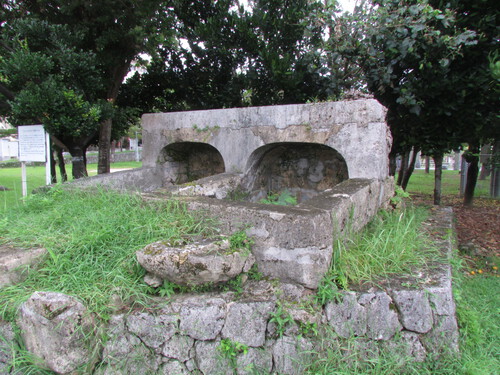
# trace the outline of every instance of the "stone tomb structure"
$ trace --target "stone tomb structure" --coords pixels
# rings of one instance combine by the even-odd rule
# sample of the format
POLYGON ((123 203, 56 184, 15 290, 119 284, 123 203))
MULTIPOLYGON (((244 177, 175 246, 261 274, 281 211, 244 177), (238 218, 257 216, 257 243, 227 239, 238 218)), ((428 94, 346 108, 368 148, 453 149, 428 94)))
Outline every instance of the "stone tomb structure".
MULTIPOLYGON (((117 311, 105 325, 87 313, 84 306, 76 297, 38 290, 21 307, 16 321, 27 349, 42 360, 43 365, 58 374, 88 373, 93 374, 302 374, 314 355, 335 346, 348 360, 363 361, 387 351, 418 361, 449 350, 457 351, 458 334, 449 265, 431 265, 412 274, 363 286, 356 290, 339 292, 338 298, 321 306, 314 301, 314 292, 331 263, 334 240, 365 225, 380 207, 384 207, 393 193, 393 181, 388 176, 389 131, 384 121, 386 110, 374 100, 357 101, 143 115, 143 168, 78 180, 77 185, 100 185, 139 190, 149 199, 164 199, 176 196, 194 210, 201 210, 218 219, 223 235, 243 230, 254 240, 250 253, 226 252, 228 244, 219 240, 173 246, 158 242, 137 251, 137 260, 148 272, 144 281, 155 287, 168 280, 184 285, 200 281, 225 282, 249 270, 254 263, 266 279, 244 281, 240 293, 230 292, 194 293, 155 298, 154 306, 123 313, 122 301, 117 302, 117 311), (285 189, 297 196, 299 203, 294 206, 275 206, 258 203, 270 192, 282 193, 285 189), (226 347, 237 344, 245 348, 228 355, 226 347), (104 332, 109 339, 104 343, 91 332, 104 332)), ((451 254, 451 210, 438 210, 428 222, 444 255, 451 254)), ((13 323, 0 322, 0 374, 13 374, 11 345, 14 341, 13 323)))
POLYGON ((244 227, 255 242, 252 251, 259 269, 265 276, 315 289, 331 262, 333 241, 348 227, 357 230, 366 224, 380 207, 384 206, 393 192, 392 179, 388 177, 388 155, 391 143, 390 133, 385 123, 386 110, 376 100, 361 100, 294 105, 149 114, 143 115, 143 168, 136 170, 117 173, 88 180, 82 183, 103 183, 121 187, 134 187, 161 199, 166 195, 182 196, 191 209, 206 211, 219 220, 223 232, 230 234, 244 227), (297 197, 299 204, 291 208, 257 203, 271 192, 279 194, 285 190, 297 197), (229 200, 233 196, 245 197, 243 200, 229 200))

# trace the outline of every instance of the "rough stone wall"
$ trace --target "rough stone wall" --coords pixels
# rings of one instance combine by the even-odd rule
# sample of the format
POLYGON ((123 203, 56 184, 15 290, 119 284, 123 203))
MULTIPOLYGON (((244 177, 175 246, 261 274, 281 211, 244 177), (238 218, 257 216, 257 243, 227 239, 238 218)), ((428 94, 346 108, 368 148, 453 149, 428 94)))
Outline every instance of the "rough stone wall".
MULTIPOLYGON (((423 361, 428 355, 433 356, 458 349, 458 331, 451 285, 450 265, 435 264, 427 269, 419 270, 420 276, 407 276, 378 281, 377 287, 368 285, 362 289, 340 293, 338 302, 330 301, 324 306, 315 305, 312 294, 303 286, 269 281, 248 281, 240 294, 231 293, 207 293, 195 295, 178 295, 171 299, 158 298, 156 305, 124 314, 114 314, 103 329, 108 339, 98 353, 95 369, 85 373, 104 374, 248 374, 302 374, 308 363, 316 358, 311 352, 320 353, 326 348, 339 347, 344 355, 355 360, 370 360, 383 353, 398 354, 405 360, 423 361)), ((33 348, 62 348, 51 353, 44 352, 43 361, 50 369, 61 368, 57 373, 70 373, 80 365, 82 352, 88 351, 89 345, 78 345, 71 332, 82 332, 77 326, 81 320, 64 319, 65 316, 86 316, 80 304, 71 297, 61 297, 64 303, 55 300, 56 293, 37 293, 21 307, 18 324, 26 328, 24 333, 35 332, 28 340, 33 348), (66 355, 63 368, 56 359, 75 350, 74 355, 66 355), (56 307, 71 305, 71 308, 40 308, 49 302, 56 307), (37 329, 43 329, 44 336, 36 335, 37 329), (47 329, 47 324, 53 325, 55 329, 47 329)), ((429 222, 444 254, 451 253, 452 241, 448 234, 452 228, 451 209, 441 209, 435 211, 429 222)), ((12 374, 16 369, 10 369, 14 336, 11 324, 0 321, 0 334, 4 339, 0 344, 0 374, 12 374)), ((88 327, 88 319, 83 324, 88 327)))

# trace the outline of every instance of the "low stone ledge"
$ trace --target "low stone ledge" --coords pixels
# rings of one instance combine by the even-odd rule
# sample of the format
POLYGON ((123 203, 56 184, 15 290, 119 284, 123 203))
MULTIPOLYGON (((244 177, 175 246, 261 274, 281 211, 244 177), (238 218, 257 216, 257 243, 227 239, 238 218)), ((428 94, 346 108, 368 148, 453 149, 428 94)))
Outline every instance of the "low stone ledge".
POLYGON ((151 274, 162 280, 166 280, 181 285, 189 286, 225 282, 249 270, 255 261, 254 256, 247 249, 231 249, 229 240, 212 241, 206 240, 177 247, 172 247, 162 242, 152 243, 136 253, 138 262, 151 274))
POLYGON ((296 283, 311 289, 317 289, 320 281, 329 268, 332 255, 332 245, 336 236, 340 236, 348 225, 356 231, 366 224, 375 214, 380 205, 388 196, 386 181, 367 179, 350 179, 296 206, 277 206, 246 202, 221 200, 204 197, 185 197, 184 201, 191 210, 205 213, 219 221, 222 232, 230 233, 245 227, 247 232, 255 241, 252 250, 259 268, 264 275, 288 283, 296 283))

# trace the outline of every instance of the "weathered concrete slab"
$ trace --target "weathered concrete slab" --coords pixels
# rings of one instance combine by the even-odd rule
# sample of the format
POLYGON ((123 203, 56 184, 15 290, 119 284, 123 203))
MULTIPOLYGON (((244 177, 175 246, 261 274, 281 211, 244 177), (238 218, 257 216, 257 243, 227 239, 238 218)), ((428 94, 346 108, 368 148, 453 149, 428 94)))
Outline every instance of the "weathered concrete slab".
POLYGON ((252 160, 251 155, 260 147, 268 144, 286 142, 309 143, 324 144, 338 151, 346 161, 350 178, 368 178, 385 179, 388 175, 388 163, 387 159, 391 139, 385 124, 385 108, 373 99, 352 101, 242 108, 166 113, 147 114, 142 117, 143 137, 143 166, 148 167, 156 167, 161 151, 168 145, 172 143, 193 142, 209 144, 219 151, 225 163, 225 172, 246 172, 252 160))
POLYGON ((378 208, 387 200, 389 192, 384 181, 361 179, 350 179, 296 206, 284 206, 266 205, 248 202, 211 199, 203 197, 189 197, 184 200, 191 210, 199 211, 217 219, 223 233, 232 233, 243 228, 254 241, 252 248, 260 272, 267 276, 274 278, 286 283, 296 283, 312 289, 316 289, 322 277, 327 271, 331 261, 333 240, 336 236, 341 235, 347 227, 358 230, 374 216, 378 208))

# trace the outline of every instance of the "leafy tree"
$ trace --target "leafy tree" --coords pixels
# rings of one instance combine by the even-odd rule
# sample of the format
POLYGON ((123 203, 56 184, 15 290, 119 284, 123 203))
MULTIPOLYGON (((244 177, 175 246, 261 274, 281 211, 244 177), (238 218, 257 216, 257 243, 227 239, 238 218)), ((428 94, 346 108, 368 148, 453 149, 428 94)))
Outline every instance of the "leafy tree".
POLYGON ((175 1, 172 10, 177 20, 175 24, 176 43, 159 45, 152 55, 146 71, 141 74, 137 73, 129 79, 120 92, 119 103, 136 106, 144 111, 164 111, 232 107, 241 105, 242 76, 239 70, 245 59, 240 44, 244 37, 243 30, 242 10, 236 7, 238 1, 226 0, 214 2, 209 0, 175 1))
MULTIPOLYGON (((411 1, 380 0, 373 3, 377 6, 362 10, 358 8, 355 21, 356 29, 348 53, 359 57, 359 63, 364 73, 368 88, 380 102, 388 108, 388 122, 394 137, 393 156, 417 147, 426 155, 434 156, 436 164, 435 204, 440 204, 440 167, 443 154, 465 142, 485 136, 494 128, 491 114, 498 101, 489 95, 473 99, 481 91, 485 94, 489 94, 489 89, 479 78, 484 76, 478 66, 466 64, 468 52, 476 49, 481 39, 476 29, 464 27, 458 20, 466 16, 446 7, 439 9, 434 7, 427 0, 411 1)), ((483 16, 488 17, 488 9, 483 16)))
MULTIPOLYGON (((178 43, 174 45, 161 46, 147 67, 147 71, 130 78, 120 92, 119 103, 138 106, 145 111, 164 111, 294 103, 303 103, 310 100, 323 100, 333 97, 339 97, 344 86, 343 79, 354 74, 345 69, 346 64, 329 64, 328 56, 324 49, 324 34, 326 29, 335 25, 337 21, 332 15, 336 10, 332 4, 326 6, 320 1, 301 0, 292 2, 285 0, 276 1, 260 0, 249 2, 250 10, 238 6, 238 2, 233 0, 216 1, 178 1, 172 7, 177 19, 176 28, 178 43)), ((341 39, 337 34, 329 39, 330 45, 341 39)))
POLYGON ((253 105, 304 103, 310 100, 325 100, 330 97, 338 97, 341 91, 339 83, 332 78, 332 71, 336 68, 326 63, 323 37, 327 24, 325 20, 327 12, 335 13, 336 9, 332 6, 325 7, 323 3, 318 1, 300 0, 295 1, 255 0, 253 4, 252 13, 248 19, 250 30, 244 47, 248 55, 248 59, 244 68, 248 82, 247 88, 251 91, 251 100, 253 105))
POLYGON ((94 138, 102 120, 111 115, 108 103, 98 99, 96 94, 101 86, 96 58, 93 53, 80 51, 73 47, 81 35, 71 33, 66 26, 58 25, 51 25, 45 21, 28 19, 11 22, 3 35, 4 52, 0 64, 0 84, 7 99, 3 107, 8 111, 10 121, 16 125, 42 123, 54 142, 60 147, 68 149, 73 158, 73 177, 78 178, 87 175, 85 165, 85 151, 94 138))
MULTIPOLYGON (((2 26, 2 31, 9 28, 12 20, 20 18, 44 21, 53 26, 64 26, 69 35, 75 36, 67 46, 69 51, 91 55, 95 58, 95 77, 85 76, 81 79, 98 80, 100 85, 90 88, 93 97, 114 105, 119 89, 134 59, 142 52, 149 50, 158 45, 170 43, 170 29, 172 22, 170 3, 158 0, 143 1, 133 0, 84 0, 26 0, 24 1, 8 1, 1 9, 7 21, 2 26)), ((112 116, 103 116, 99 125, 99 173, 109 172, 109 149, 112 132, 112 116)), ((76 94, 81 95, 87 100, 88 92, 84 91, 76 94)), ((44 35, 39 35, 37 40, 42 40, 44 35)), ((28 41, 31 50, 32 42, 28 41)))

